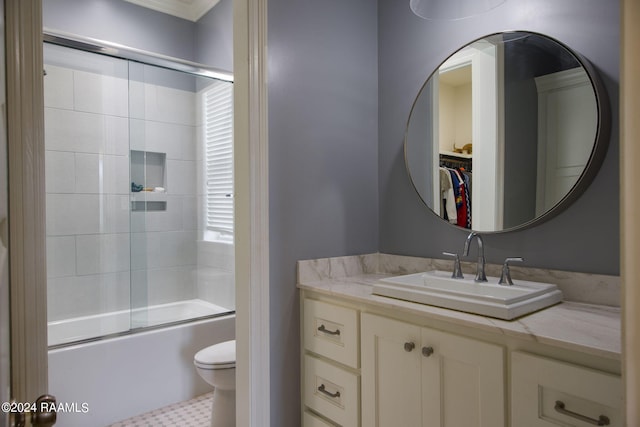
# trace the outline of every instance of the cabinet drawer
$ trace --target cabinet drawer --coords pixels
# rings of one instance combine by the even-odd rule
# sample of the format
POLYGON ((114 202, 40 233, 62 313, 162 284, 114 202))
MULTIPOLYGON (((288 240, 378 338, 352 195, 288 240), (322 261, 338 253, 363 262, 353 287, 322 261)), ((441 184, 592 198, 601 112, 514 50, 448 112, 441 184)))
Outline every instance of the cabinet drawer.
POLYGON ((304 299, 304 347, 308 350, 357 369, 359 365, 358 350, 359 346, 358 325, 358 316, 356 310, 351 309, 309 299, 304 299))
POLYGON ((309 355, 304 357, 305 367, 304 389, 303 389, 305 405, 340 425, 347 427, 357 427, 359 422, 359 376, 309 355))
POLYGON ((511 424, 535 427, 563 425, 579 427, 597 425, 622 426, 622 386, 620 377, 603 372, 563 362, 514 351, 511 358, 512 364, 512 378, 511 397, 512 403, 511 424), (609 424, 597 423, 604 420, 603 416, 609 420, 609 424))
POLYGON ((312 412, 305 411, 303 414, 303 427, 335 427, 336 424, 330 423, 311 413, 312 412))

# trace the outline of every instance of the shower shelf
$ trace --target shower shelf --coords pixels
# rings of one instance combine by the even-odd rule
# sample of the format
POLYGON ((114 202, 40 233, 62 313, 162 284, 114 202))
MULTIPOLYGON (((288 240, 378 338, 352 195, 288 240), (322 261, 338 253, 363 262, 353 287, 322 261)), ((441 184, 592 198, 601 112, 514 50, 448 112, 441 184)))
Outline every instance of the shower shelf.
POLYGON ((166 193, 141 192, 139 193, 131 193, 131 211, 135 212, 166 211, 167 201, 167 197, 166 193))
POLYGON ((131 201, 162 201, 167 202, 167 192, 132 192, 131 195, 131 201))

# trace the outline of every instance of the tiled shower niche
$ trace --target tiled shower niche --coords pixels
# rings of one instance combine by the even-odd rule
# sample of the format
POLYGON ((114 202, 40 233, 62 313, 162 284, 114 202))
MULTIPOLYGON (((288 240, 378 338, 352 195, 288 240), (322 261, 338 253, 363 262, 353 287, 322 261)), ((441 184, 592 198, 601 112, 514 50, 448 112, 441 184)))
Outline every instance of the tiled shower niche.
POLYGON ((150 152, 145 151, 131 150, 130 155, 131 190, 132 194, 131 206, 131 210, 135 212, 146 211, 166 211, 167 206, 166 195, 167 190, 166 183, 166 153, 150 152))

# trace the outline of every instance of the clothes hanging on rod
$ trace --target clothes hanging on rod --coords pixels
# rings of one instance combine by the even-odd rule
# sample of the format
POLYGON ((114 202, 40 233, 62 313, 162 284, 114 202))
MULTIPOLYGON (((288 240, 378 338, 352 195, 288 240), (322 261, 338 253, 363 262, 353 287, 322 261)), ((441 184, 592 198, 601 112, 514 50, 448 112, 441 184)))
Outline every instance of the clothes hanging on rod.
POLYGON ((440 166, 449 168, 454 169, 463 168, 465 171, 472 172, 472 158, 461 157, 444 154, 440 154, 440 166))
POLYGON ((464 228, 471 229, 471 173, 468 172, 461 168, 456 169, 454 168, 440 167, 440 184, 442 205, 440 210, 442 218, 446 219, 449 223, 457 225, 464 228))
POLYGON ((457 214, 452 179, 448 168, 440 167, 440 185, 442 205, 440 210, 442 218, 446 219, 450 224, 457 224, 457 214))

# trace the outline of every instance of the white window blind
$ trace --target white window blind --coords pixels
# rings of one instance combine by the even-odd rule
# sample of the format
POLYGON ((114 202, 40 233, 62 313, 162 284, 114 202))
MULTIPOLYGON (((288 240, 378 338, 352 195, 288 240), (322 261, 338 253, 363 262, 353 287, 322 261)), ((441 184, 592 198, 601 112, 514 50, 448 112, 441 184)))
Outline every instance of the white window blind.
POLYGON ((220 81, 215 83, 203 93, 204 115, 204 138, 206 169, 206 228, 218 234, 221 239, 228 240, 233 238, 234 217, 233 186, 233 84, 228 82, 220 81))

